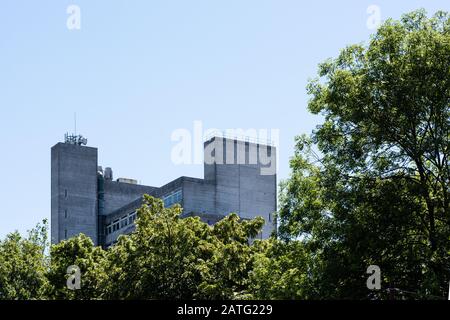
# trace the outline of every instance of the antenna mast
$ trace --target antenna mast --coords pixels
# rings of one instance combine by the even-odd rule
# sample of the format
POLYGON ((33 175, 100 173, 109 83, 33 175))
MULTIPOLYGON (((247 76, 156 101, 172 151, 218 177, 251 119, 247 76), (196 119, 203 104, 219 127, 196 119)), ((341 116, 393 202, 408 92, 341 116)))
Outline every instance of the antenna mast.
POLYGON ((77 135, 77 116, 75 111, 74 116, 74 130, 75 130, 74 134, 71 134, 71 135, 67 133, 65 135, 65 143, 69 144, 78 145, 80 146, 87 145, 87 139, 80 135, 77 135))

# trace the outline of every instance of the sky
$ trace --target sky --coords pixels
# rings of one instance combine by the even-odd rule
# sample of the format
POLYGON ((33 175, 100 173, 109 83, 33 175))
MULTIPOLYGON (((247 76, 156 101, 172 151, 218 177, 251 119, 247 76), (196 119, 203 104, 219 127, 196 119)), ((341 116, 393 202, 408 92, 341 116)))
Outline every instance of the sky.
POLYGON ((289 178, 289 159, 293 155, 295 135, 310 133, 323 119, 307 111, 308 96, 305 88, 309 79, 316 77, 318 64, 328 58, 336 57, 341 49, 350 44, 367 42, 374 29, 373 19, 398 18, 404 13, 423 7, 431 14, 439 10, 450 10, 450 1, 446 0, 373 0, 311 1, 289 0, 188 0, 131 1, 77 0, 66 1, 42 0, 0 0, 0 135, 1 139, 0 238, 15 230, 24 233, 45 218, 50 219, 50 147, 63 140, 65 132, 74 132, 74 113, 77 119, 77 132, 88 138, 88 145, 99 148, 99 165, 113 168, 115 177, 133 178, 147 185, 160 186, 180 176, 203 177, 203 166, 199 164, 175 164, 170 154, 177 142, 170 139, 176 130, 184 129, 193 132, 195 121, 205 129, 216 128, 220 130, 233 129, 279 130, 278 151, 278 181, 289 178), (73 4, 77 11, 69 10, 73 4))

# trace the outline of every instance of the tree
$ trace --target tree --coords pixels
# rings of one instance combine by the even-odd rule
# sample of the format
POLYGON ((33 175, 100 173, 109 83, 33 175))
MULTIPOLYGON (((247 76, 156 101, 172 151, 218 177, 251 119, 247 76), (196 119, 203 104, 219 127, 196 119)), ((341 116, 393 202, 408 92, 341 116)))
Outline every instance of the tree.
POLYGON ((449 150, 450 144, 450 15, 440 11, 430 19, 422 9, 403 16, 401 21, 387 20, 371 39, 369 45, 352 45, 343 50, 337 59, 330 59, 319 66, 319 78, 311 81, 308 86, 310 112, 324 115, 324 123, 317 128, 310 139, 298 137, 296 154, 291 162, 292 176, 283 187, 280 230, 284 239, 300 238, 315 259, 316 288, 321 288, 317 297, 346 298, 366 298, 370 295, 365 285, 365 270, 369 264, 379 264, 382 270, 384 284, 411 292, 413 298, 434 296, 443 297, 448 288, 450 272, 449 150), (313 142, 321 155, 315 154, 313 142))
POLYGON ((237 214, 231 214, 212 226, 201 221, 199 217, 181 218, 182 208, 178 205, 165 209, 162 200, 145 195, 143 205, 138 211, 138 217, 136 221, 136 231, 129 235, 120 236, 117 243, 107 250, 95 246, 90 238, 82 234, 49 247, 47 239, 48 228, 46 222, 30 231, 27 239, 22 238, 18 232, 8 235, 0 244, 0 299, 149 299, 230 299, 250 297, 249 286, 249 277, 253 267, 255 253, 263 253, 264 246, 254 239, 261 230, 264 223, 262 217, 251 220, 240 219, 237 214), (67 285, 69 278, 73 275, 69 267, 79 270, 80 287, 74 290, 67 285))
POLYGON ((51 261, 49 271, 47 275, 50 285, 47 293, 50 299, 79 299, 83 300, 100 299, 107 293, 105 292, 109 278, 107 270, 107 253, 100 247, 95 247, 91 239, 83 234, 77 236, 61 242, 52 246, 50 251, 51 261), (68 267, 75 266, 79 268, 81 285, 79 290, 72 290, 67 287, 67 279, 69 278, 68 267))
POLYGON ((310 257, 303 244, 299 241, 285 242, 273 239, 259 243, 263 247, 255 256, 255 260, 253 269, 250 274, 250 281, 249 291, 253 299, 274 299, 279 300, 308 299, 311 291, 315 291, 311 286, 309 273, 310 271, 310 257))
POLYGON ((206 256, 210 250, 207 244, 203 242, 208 227, 195 218, 189 218, 184 220, 178 219, 182 209, 178 206, 170 208, 164 208, 162 201, 145 195, 145 203, 142 208, 138 210, 138 218, 136 222, 136 231, 128 236, 121 236, 117 244, 110 249, 111 291, 114 298, 135 299, 179 299, 191 297, 195 293, 200 277, 197 261, 206 256))
POLYGON ((250 220, 241 220, 237 214, 231 214, 209 228, 209 233, 207 241, 211 244, 213 249, 208 259, 201 261, 199 267, 201 271, 202 280, 199 286, 199 291, 195 296, 204 299, 243 299, 250 298, 252 294, 249 290, 249 276, 253 269, 254 259, 255 255, 262 252, 264 248, 259 245, 259 240, 253 240, 261 230, 264 224, 264 220, 260 217, 250 220))
POLYGON ((4 299, 9 300, 20 300, 41 299, 45 298, 45 293, 48 282, 46 278, 46 273, 48 265, 44 254, 47 247, 47 222, 45 219, 42 224, 38 224, 35 229, 30 230, 27 238, 23 238, 18 232, 8 234, 4 240, 0 240, 0 300, 4 299))
POLYGON ((108 298, 123 299, 168 299, 219 298, 230 299, 246 289, 246 281, 251 265, 252 246, 248 238, 254 236, 262 229, 263 222, 261 218, 250 221, 243 221, 234 213, 213 226, 209 226, 197 217, 181 218, 182 208, 178 205, 165 209, 162 200, 145 195, 144 204, 138 211, 135 233, 119 237, 118 243, 108 251, 110 277, 108 298))

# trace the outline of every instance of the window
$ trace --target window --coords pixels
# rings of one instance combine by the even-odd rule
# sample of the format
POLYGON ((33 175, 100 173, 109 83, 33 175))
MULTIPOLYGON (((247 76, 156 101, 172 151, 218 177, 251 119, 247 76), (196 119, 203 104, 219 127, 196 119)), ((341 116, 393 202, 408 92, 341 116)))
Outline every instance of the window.
POLYGON ((136 212, 132 212, 134 213, 130 213, 130 224, 134 222, 135 221, 137 216, 136 212))
POLYGON ((64 191, 64 196, 66 200, 68 197, 68 191, 66 188, 64 191))
POLYGON ((129 224, 132 224, 136 219, 136 212, 132 212, 134 213, 129 214, 128 220, 129 218, 129 224))
POLYGON ((64 232, 64 238, 67 239, 67 229, 65 229, 64 232))
POLYGON ((66 208, 64 211, 64 215, 66 219, 68 216, 68 212, 66 208))
POLYGON ((113 222, 113 229, 112 231, 114 232, 118 230, 119 230, 119 220, 117 220, 113 222))
POLYGON ((127 226, 128 224, 128 220, 126 216, 124 219, 123 217, 121 221, 120 222, 120 228, 123 228, 127 226))
POLYGON ((173 193, 163 197, 164 205, 165 207, 169 207, 175 204, 176 203, 180 203, 182 200, 182 190, 178 190, 173 193))
POLYGON ((106 235, 108 235, 121 229, 129 225, 131 225, 136 219, 137 215, 136 211, 126 215, 121 218, 116 220, 105 227, 105 231, 106 235))

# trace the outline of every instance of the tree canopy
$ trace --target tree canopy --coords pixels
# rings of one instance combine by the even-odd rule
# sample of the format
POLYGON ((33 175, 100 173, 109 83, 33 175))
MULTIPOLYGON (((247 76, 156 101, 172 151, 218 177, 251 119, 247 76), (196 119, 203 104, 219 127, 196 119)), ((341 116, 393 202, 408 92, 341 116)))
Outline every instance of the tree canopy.
POLYGON ((310 95, 309 110, 324 117, 324 121, 310 137, 302 136, 297 138, 296 153, 291 161, 292 177, 284 184, 280 212, 280 235, 285 239, 301 238, 310 253, 315 255, 314 268, 318 271, 315 286, 319 289, 317 297, 327 298, 365 298, 369 295, 363 279, 367 267, 372 264, 379 265, 382 271, 384 288, 396 288, 413 297, 444 297, 447 291, 450 272, 449 150, 450 146, 450 15, 440 11, 430 19, 422 9, 403 16, 400 21, 388 20, 378 30, 367 45, 351 45, 344 49, 336 59, 330 59, 320 65, 318 78, 309 82, 308 91, 310 95))
POLYGON ((0 299, 192 299, 232 299, 253 297, 249 291, 250 278, 256 254, 262 252, 263 248, 255 238, 263 226, 263 219, 244 220, 232 213, 211 227, 197 217, 180 218, 182 208, 178 205, 165 209, 162 200, 145 195, 143 206, 139 209, 135 232, 129 235, 121 235, 115 245, 108 249, 95 246, 90 238, 82 234, 51 246, 48 257, 45 253, 49 248, 45 237, 48 231, 46 224, 31 230, 29 238, 24 239, 16 232, 7 236, 5 240, 0 242, 0 299), (71 265, 79 268, 81 282, 79 290, 72 290, 67 287, 68 269, 71 265))

